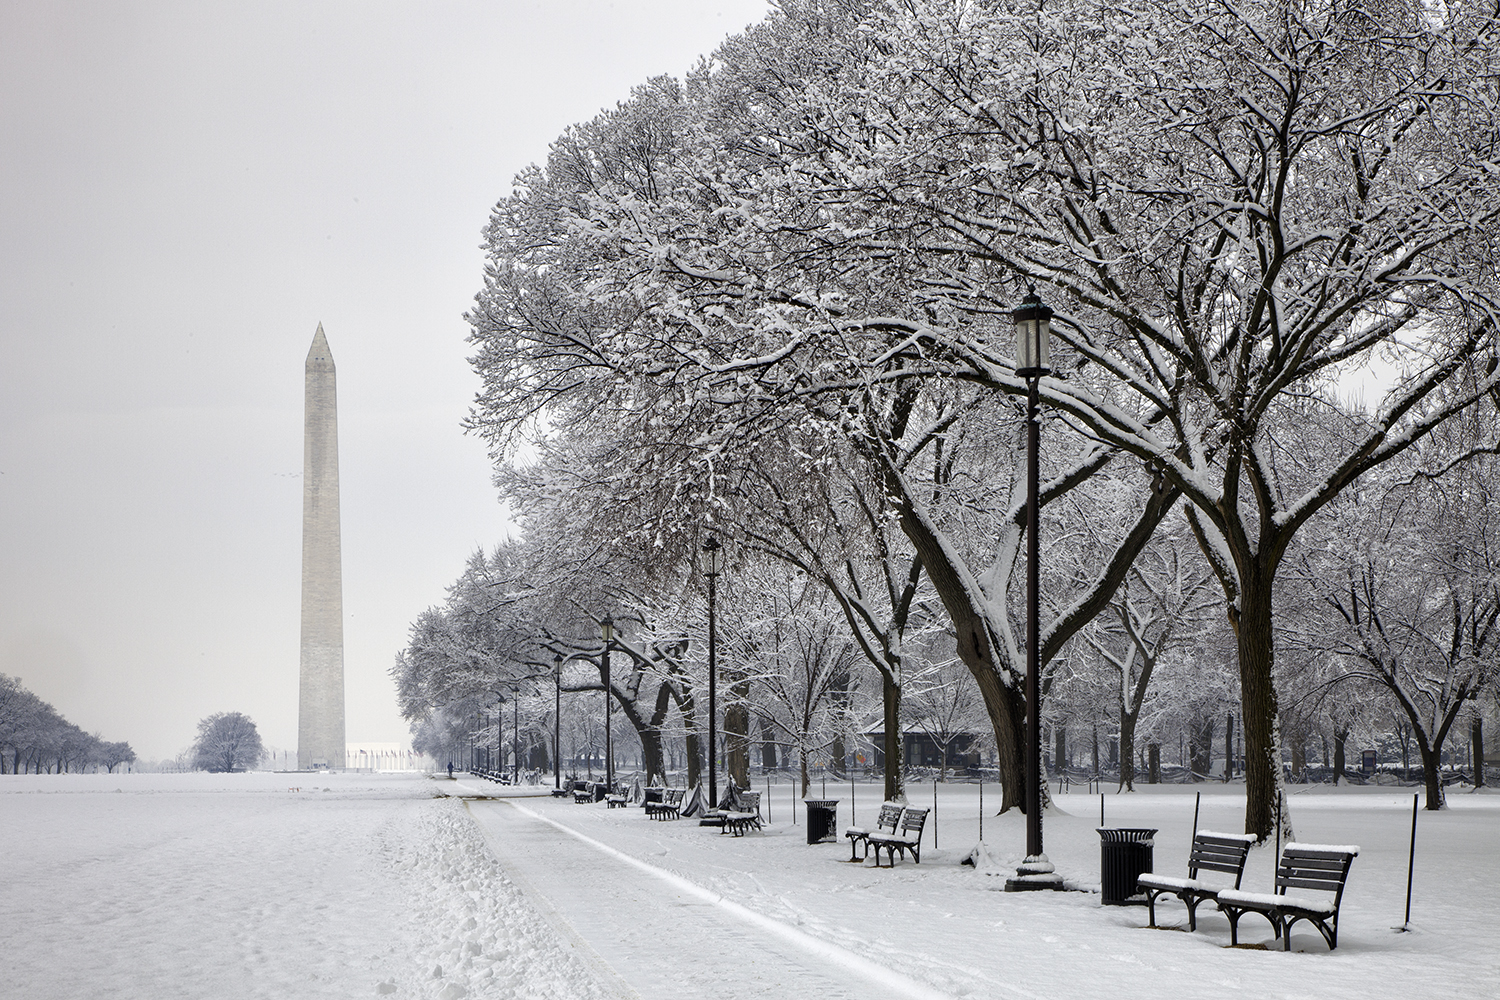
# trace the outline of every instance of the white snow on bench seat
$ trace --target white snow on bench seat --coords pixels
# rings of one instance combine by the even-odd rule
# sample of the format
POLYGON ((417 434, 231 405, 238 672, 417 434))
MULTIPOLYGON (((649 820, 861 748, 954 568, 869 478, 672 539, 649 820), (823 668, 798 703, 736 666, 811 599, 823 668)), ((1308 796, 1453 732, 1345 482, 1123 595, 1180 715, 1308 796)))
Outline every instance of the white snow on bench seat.
POLYGON ((864 828, 856 827, 847 827, 845 831, 845 836, 865 836, 870 832, 864 828))
POLYGON ((1256 839, 1254 835, 1248 834, 1240 834, 1219 832, 1208 830, 1198 830, 1196 836, 1205 836, 1253 843, 1256 839))
POLYGON ((1295 842, 1290 842, 1285 845, 1284 852, 1288 850, 1311 851, 1348 854, 1357 856, 1361 851, 1358 845, 1329 845, 1295 842))
POLYGON ((1158 888, 1176 890, 1191 889, 1199 891, 1213 891, 1214 887, 1198 879, 1171 876, 1152 873, 1144 873, 1138 877, 1138 884, 1158 888))
POLYGON ((1228 904, 1232 906, 1246 905, 1255 908, 1289 908, 1327 916, 1332 914, 1335 908, 1332 901, 1311 898, 1303 896, 1248 892, 1226 889, 1219 892, 1217 897, 1220 904, 1228 904))

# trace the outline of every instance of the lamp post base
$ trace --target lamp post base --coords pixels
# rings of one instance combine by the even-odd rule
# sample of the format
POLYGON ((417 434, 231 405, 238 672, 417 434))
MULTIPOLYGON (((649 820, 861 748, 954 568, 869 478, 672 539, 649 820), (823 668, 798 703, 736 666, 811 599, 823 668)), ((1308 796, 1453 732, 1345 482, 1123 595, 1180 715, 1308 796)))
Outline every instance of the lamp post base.
POLYGON ((1064 889, 1064 880, 1057 873, 1045 854, 1029 857, 1018 867, 1016 876, 1007 880, 1004 887, 1006 892, 1016 892, 1064 889))

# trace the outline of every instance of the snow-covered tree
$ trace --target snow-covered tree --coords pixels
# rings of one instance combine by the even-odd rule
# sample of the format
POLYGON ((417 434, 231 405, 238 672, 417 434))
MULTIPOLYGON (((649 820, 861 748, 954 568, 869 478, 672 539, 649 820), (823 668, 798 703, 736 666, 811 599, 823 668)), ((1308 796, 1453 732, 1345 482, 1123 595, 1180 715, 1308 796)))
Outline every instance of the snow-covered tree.
POLYGON ((261 738, 253 721, 241 712, 221 712, 210 715, 199 722, 197 736, 191 752, 194 768, 216 772, 233 772, 250 770, 259 764, 264 753, 261 738))

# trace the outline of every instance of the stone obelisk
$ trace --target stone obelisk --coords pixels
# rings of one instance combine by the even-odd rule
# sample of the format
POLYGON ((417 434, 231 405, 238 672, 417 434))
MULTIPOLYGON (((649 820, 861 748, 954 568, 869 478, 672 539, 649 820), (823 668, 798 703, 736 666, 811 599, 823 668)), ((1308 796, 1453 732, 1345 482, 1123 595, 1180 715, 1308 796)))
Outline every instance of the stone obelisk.
POLYGON ((345 704, 343 654, 340 514, 335 365, 320 323, 305 363, 304 489, 298 769, 326 768, 339 770, 345 767, 345 704))

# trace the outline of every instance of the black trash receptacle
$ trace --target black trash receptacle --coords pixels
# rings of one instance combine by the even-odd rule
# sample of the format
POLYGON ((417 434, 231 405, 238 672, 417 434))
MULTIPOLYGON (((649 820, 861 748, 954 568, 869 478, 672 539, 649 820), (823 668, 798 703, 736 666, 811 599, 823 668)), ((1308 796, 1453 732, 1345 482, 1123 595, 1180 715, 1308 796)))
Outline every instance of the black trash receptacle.
POLYGON ((807 841, 809 845, 824 842, 837 842, 836 822, 838 799, 804 799, 807 817, 807 841))
POLYGON ((1101 902, 1105 905, 1145 905, 1145 896, 1137 892, 1137 881, 1140 875, 1153 870, 1154 835, 1157 829, 1131 828, 1097 828, 1101 841, 1101 902))

